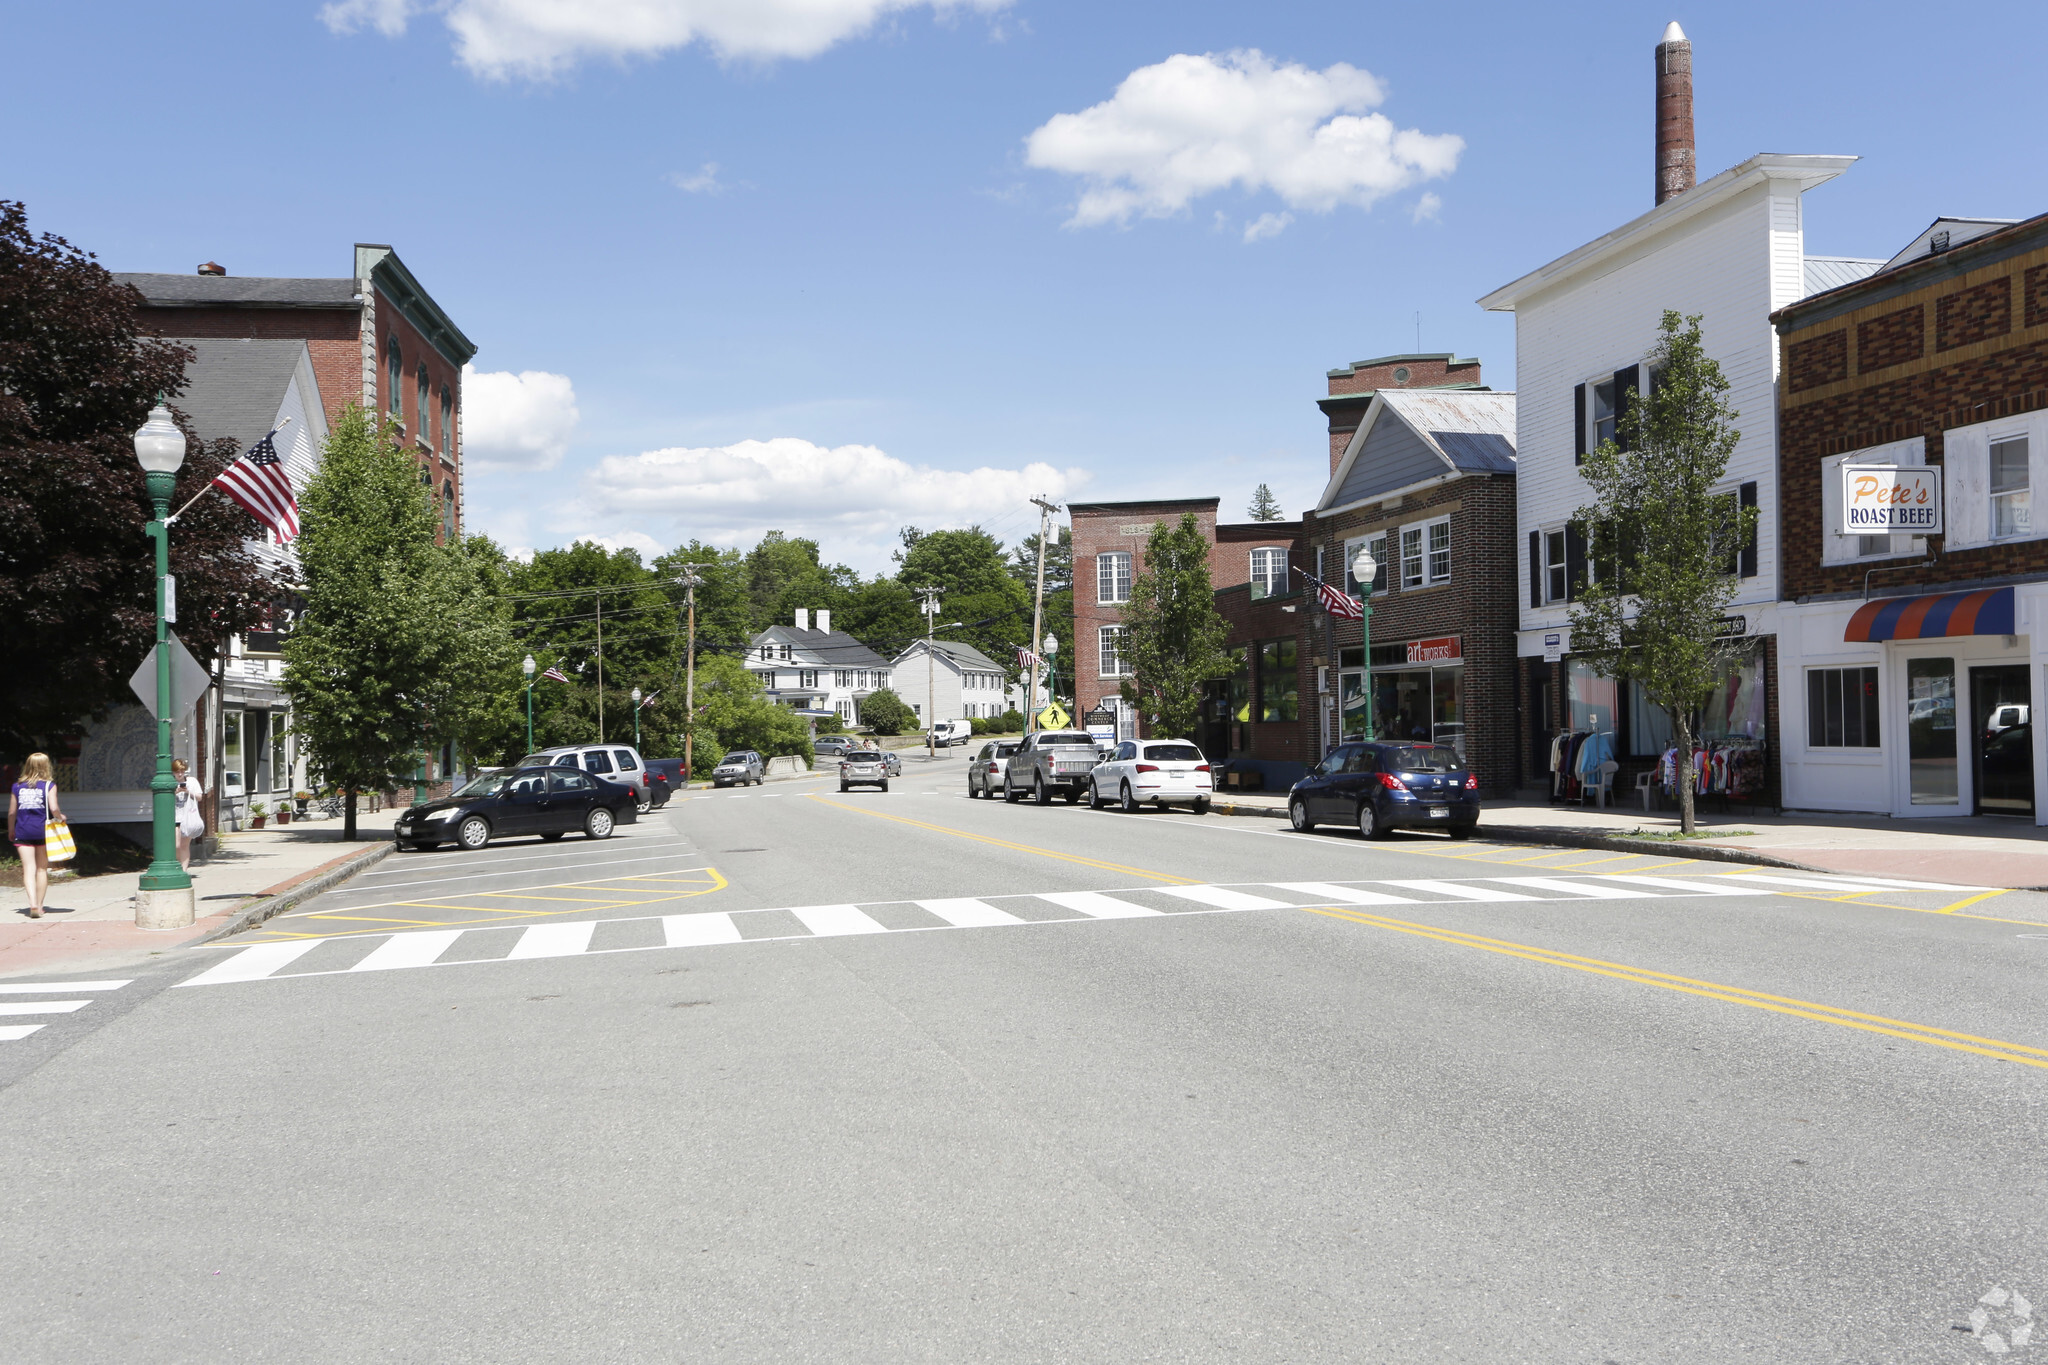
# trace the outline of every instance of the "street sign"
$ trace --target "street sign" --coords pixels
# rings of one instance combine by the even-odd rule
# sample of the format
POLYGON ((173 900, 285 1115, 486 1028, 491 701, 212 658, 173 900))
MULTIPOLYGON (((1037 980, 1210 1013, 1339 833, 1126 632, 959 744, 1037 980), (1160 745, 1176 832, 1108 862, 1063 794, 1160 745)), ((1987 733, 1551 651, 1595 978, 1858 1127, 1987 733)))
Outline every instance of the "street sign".
MULTIPOLYGON (((210 674, 190 653, 173 632, 167 637, 171 658, 172 705, 169 714, 173 719, 183 716, 194 706, 211 682, 210 674)), ((156 660, 153 648, 129 680, 130 688, 151 714, 156 715, 156 660)))
POLYGON ((1038 724, 1041 729, 1056 730, 1069 728, 1070 717, 1057 702, 1045 706, 1038 714, 1038 724))
POLYGON ((1941 468, 1922 466, 1865 466, 1845 465, 1841 467, 1844 519, 1839 535, 1883 534, 1898 531, 1921 535, 1942 535, 1941 468))
POLYGON ((1562 660, 1562 632, 1549 632, 1543 636, 1543 657, 1545 661, 1553 663, 1562 660))

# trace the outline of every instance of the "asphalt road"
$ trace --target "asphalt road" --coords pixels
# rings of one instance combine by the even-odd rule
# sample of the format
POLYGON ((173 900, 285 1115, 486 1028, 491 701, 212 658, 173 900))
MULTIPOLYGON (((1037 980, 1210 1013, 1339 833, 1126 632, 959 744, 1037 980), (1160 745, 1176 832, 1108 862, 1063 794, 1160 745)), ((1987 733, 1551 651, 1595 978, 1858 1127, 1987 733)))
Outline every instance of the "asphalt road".
MULTIPOLYGON (((2023 893, 1873 884, 1726 865, 1412 837, 1376 844, 1249 820, 965 800, 958 753, 877 793, 810 781, 692 797, 609 841, 513 842, 477 853, 402 854, 292 915, 91 992, 0 1060, 1 1228, 14 1265, 0 1307, 7 1361, 1740 1361, 1920 1362, 2027 1353, 2033 1301, 2047 1314, 2048 899, 2023 893)), ((0 1001, 67 999, 56 982, 0 1001)))

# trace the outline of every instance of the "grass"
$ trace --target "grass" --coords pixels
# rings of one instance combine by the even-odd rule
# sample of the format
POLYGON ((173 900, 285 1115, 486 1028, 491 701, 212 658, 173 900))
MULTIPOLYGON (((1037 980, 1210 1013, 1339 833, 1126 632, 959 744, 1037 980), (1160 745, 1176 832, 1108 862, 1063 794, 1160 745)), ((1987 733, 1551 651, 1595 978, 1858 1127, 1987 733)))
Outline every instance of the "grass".
POLYGON ((1673 842, 1733 837, 1754 837, 1756 832, 1747 830, 1698 830, 1689 834, 1675 830, 1666 831, 1662 830, 1653 831, 1639 828, 1618 836, 1634 840, 1662 842, 1673 842))
MULTIPOLYGON (((81 877, 141 871, 147 868, 152 858, 151 852, 139 847, 121 835, 87 826, 72 825, 72 834, 78 846, 77 856, 69 862, 52 864, 52 874, 65 869, 81 877)), ((10 883, 20 885, 22 865, 9 844, 4 855, 0 855, 0 884, 10 883)))

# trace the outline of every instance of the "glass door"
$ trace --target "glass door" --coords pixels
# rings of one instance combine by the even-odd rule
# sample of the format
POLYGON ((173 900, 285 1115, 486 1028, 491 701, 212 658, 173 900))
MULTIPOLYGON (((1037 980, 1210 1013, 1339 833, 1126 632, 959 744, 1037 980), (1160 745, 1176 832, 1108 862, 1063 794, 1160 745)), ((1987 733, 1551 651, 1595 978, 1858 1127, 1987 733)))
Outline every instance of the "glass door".
POLYGON ((1911 806, 1957 806, 1960 800, 1954 658, 1913 658, 1906 660, 1909 799, 1911 806))
POLYGON ((2027 664, 1971 668, 1970 673, 1972 746, 1975 768, 1976 814, 2034 815, 2034 746, 2031 729, 2030 681, 2027 664))

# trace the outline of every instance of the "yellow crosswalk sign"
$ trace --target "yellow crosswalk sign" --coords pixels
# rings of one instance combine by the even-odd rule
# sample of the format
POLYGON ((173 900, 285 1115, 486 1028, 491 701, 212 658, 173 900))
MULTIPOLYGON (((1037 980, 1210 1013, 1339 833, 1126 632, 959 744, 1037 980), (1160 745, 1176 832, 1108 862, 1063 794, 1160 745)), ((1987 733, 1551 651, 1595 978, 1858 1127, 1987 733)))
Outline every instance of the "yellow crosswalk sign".
POLYGON ((1069 728, 1071 722, 1069 716, 1058 703, 1054 702, 1048 705, 1039 712, 1037 719, 1040 729, 1056 730, 1069 728))

